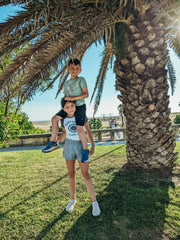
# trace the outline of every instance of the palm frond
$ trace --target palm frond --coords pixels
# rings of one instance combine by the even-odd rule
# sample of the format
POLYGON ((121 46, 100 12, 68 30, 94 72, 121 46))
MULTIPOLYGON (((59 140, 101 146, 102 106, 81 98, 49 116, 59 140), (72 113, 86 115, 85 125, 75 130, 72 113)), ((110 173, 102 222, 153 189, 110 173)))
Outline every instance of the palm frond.
POLYGON ((55 2, 53 1, 43 0, 45 1, 39 1, 35 2, 33 1, 29 1, 29 4, 21 6, 23 10, 19 11, 17 15, 13 17, 9 17, 7 21, 4 23, 0 23, 0 40, 5 39, 9 36, 16 37, 22 35, 28 31, 31 30, 32 32, 39 27, 44 28, 46 28, 49 24, 54 23, 59 23, 59 25, 63 19, 65 24, 65 20, 71 19, 72 21, 73 11, 77 14, 78 8, 78 6, 70 1, 60 1, 55 4, 55 2))
POLYGON ((33 38, 35 38, 37 33, 35 31, 32 35, 30 32, 30 34, 23 36, 20 38, 16 40, 12 41, 11 38, 9 41, 8 39, 2 43, 0 43, 0 57, 2 57, 6 54, 11 52, 12 51, 16 48, 19 47, 24 46, 30 42, 33 38))
POLYGON ((22 10, 18 12, 18 15, 11 17, 9 17, 7 21, 4 23, 0 23, 0 35, 1 41, 2 41, 7 38, 11 35, 14 36, 21 35, 25 32, 26 32, 30 27, 31 31, 36 28, 38 22, 39 23, 44 23, 43 19, 40 14, 41 14, 42 9, 37 9, 37 12, 33 12, 35 11, 33 8, 31 12, 30 10, 28 11, 22 10), (40 19, 39 19, 38 15, 40 15, 40 19), (36 22, 35 20, 36 18, 36 22))
POLYGON ((63 88, 64 84, 66 81, 69 75, 68 71, 67 73, 65 68, 64 72, 63 76, 62 74, 61 76, 58 90, 56 94, 56 99, 57 97, 63 88))
MULTIPOLYGON (((112 19, 107 18, 101 11, 99 14, 100 15, 92 16, 87 26, 83 26, 88 13, 82 14, 81 18, 74 20, 73 24, 71 27, 72 31, 61 31, 60 37, 59 34, 53 43, 52 41, 45 46, 43 46, 43 49, 36 51, 35 56, 31 53, 32 49, 26 51, 22 54, 24 56, 30 59, 30 60, 20 57, 19 56, 20 62, 16 61, 12 67, 12 65, 3 72, 0 77, 1 82, 1 86, 5 80, 12 75, 12 71, 18 78, 18 69, 22 70, 21 68, 22 64, 21 63, 27 60, 28 63, 23 67, 23 71, 24 79, 19 87, 23 85, 29 85, 32 81, 36 81, 34 77, 41 73, 42 69, 50 69, 45 67, 49 65, 51 66, 58 60, 62 61, 65 56, 70 55, 75 47, 77 42, 82 42, 89 38, 92 39, 92 37, 96 38, 96 36, 102 36, 105 28, 109 27, 113 24, 112 19), (78 29, 78 34, 76 33, 78 29)), ((38 46, 38 42, 36 45, 38 46)))
POLYGON ((114 0, 84 0, 84 4, 95 4, 96 6, 97 7, 102 6, 106 7, 108 6, 113 7, 114 4, 117 7, 127 7, 129 5, 134 7, 135 10, 136 8, 136 6, 138 1, 136 0, 118 0, 120 1, 114 0))
POLYGON ((0 0, 0 6, 5 6, 13 3, 16 4, 29 4, 27 3, 32 2, 32 0, 0 0))
POLYGON ((176 73, 172 62, 169 58, 169 61, 167 63, 168 75, 168 79, 170 83, 171 89, 171 93, 173 96, 175 89, 176 77, 176 73))
MULTIPOLYGON (((53 40, 57 31, 53 27, 51 31, 46 31, 41 37, 36 43, 31 45, 30 47, 26 49, 22 52, 16 57, 14 59, 13 63, 6 67, 4 71, 1 75, 0 77, 0 81, 2 81, 6 79, 8 77, 14 72, 15 72, 18 74, 19 70, 21 72, 22 70, 24 74, 25 70, 25 68, 29 61, 31 61, 28 59, 32 59, 35 58, 36 54, 46 47, 47 47, 50 42, 52 42, 52 38, 53 40)), ((60 27, 58 28, 59 32, 62 32, 62 28, 60 27)), ((5 53, 8 52, 7 49, 5 53)))
POLYGON ((31 82, 33 78, 33 76, 36 76, 36 74, 40 73, 42 69, 43 69, 48 65, 53 66, 55 62, 56 61, 62 62, 66 55, 71 55, 74 47, 76 46, 77 42, 81 42, 82 39, 85 39, 85 33, 82 31, 83 32, 78 34, 74 33, 67 32, 62 34, 65 36, 61 39, 48 45, 49 46, 45 49, 41 50, 30 63, 28 67, 24 69, 25 71, 25 76, 23 81, 22 84, 25 85, 31 82))
POLYGON ((170 48, 172 48, 177 56, 180 58, 180 36, 179 31, 178 33, 177 31, 175 35, 170 35, 168 36, 168 40, 170 48))
POLYGON ((108 42, 105 48, 104 55, 102 59, 101 67, 97 78, 93 93, 91 98, 91 102, 97 89, 96 99, 95 97, 94 111, 93 116, 96 114, 98 107, 100 103, 101 98, 103 90, 104 83, 106 75, 107 69, 108 69, 108 65, 112 57, 112 44, 108 42))
POLYGON ((67 68, 65 65, 62 70, 56 74, 56 75, 50 83, 50 84, 47 85, 47 89, 46 87, 43 92, 44 92, 51 88, 56 80, 60 77, 59 85, 60 85, 61 79, 62 78, 63 78, 67 68))

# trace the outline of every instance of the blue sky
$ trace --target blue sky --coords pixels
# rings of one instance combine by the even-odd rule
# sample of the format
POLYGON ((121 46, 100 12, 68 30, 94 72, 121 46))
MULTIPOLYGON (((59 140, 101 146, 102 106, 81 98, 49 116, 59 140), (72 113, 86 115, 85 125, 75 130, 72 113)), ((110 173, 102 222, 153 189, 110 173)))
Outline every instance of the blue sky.
MULTIPOLYGON (((57 81, 52 90, 50 90, 41 95, 37 93, 34 97, 32 101, 25 103, 22 110, 28 114, 30 120, 33 121, 50 120, 55 113, 59 111, 60 107, 60 100, 64 93, 62 93, 55 99, 58 83, 57 81)), ((82 64, 82 71, 79 75, 85 77, 88 85, 89 95, 90 95, 88 99, 86 99, 87 109, 87 116, 92 118, 93 110, 93 103, 90 105, 89 103, 91 95, 93 91, 101 60, 102 56, 103 46, 98 44, 97 48, 94 44, 87 52, 83 59, 82 64)), ((117 98, 119 92, 115 90, 115 75, 110 67, 108 72, 107 72, 103 94, 99 108, 96 116, 101 116, 105 114, 107 116, 114 115, 118 115, 118 111, 117 108, 120 102, 117 98)), ((170 50, 171 59, 174 65, 176 72, 176 79, 177 77, 175 93, 172 97, 169 91, 170 99, 170 107, 172 112, 180 112, 180 107, 177 105, 180 101, 180 65, 180 59, 170 50)), ((13 15, 20 8, 16 7, 0 7, 0 22, 2 22, 6 19, 7 15, 13 15)))

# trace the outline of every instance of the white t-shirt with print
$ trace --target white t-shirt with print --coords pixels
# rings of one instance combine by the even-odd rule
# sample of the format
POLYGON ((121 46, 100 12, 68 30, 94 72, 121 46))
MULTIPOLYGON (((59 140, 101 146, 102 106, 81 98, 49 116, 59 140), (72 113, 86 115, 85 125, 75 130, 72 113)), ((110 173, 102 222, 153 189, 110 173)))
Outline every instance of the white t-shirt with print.
POLYGON ((63 119, 62 122, 62 126, 65 127, 66 133, 66 137, 67 139, 79 141, 80 139, 78 132, 77 133, 76 122, 75 117, 70 117, 72 118, 67 117, 63 119))

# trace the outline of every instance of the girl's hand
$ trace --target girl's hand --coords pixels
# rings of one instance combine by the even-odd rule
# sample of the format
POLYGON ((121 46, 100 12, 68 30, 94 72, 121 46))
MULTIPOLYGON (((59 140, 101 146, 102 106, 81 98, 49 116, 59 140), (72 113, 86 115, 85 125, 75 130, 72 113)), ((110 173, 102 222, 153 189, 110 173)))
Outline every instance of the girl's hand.
POLYGON ((90 154, 91 156, 94 152, 94 146, 92 146, 90 150, 90 154))

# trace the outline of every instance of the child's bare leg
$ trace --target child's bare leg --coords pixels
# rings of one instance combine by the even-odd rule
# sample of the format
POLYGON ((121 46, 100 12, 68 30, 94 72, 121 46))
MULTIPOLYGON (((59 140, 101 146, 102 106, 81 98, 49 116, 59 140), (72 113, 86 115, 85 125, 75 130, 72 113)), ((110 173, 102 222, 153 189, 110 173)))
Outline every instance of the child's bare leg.
POLYGON ((66 160, 67 170, 68 168, 69 179, 69 183, 70 197, 71 199, 75 199, 75 191, 76 187, 74 186, 76 186, 75 177, 76 173, 75 164, 75 160, 66 160))
POLYGON ((60 116, 56 115, 54 116, 53 116, 51 120, 52 124, 52 131, 50 141, 56 142, 59 130, 59 122, 61 118, 60 116))
POLYGON ((77 125, 76 127, 80 137, 80 139, 82 143, 83 149, 88 149, 87 146, 87 139, 86 134, 84 130, 83 126, 77 125))
POLYGON ((92 202, 96 202, 97 200, 96 201, 96 196, 92 180, 89 173, 89 164, 88 162, 84 163, 83 163, 79 161, 79 164, 81 169, 81 173, 85 181, 86 186, 89 193, 91 197, 92 201, 92 202))

